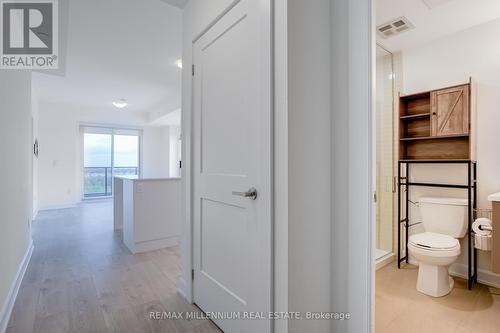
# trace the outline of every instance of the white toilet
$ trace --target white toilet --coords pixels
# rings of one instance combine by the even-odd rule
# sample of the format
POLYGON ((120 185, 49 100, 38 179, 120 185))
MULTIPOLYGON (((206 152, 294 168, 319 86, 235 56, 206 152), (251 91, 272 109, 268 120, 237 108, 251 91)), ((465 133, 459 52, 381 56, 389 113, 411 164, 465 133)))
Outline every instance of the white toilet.
POLYGON ((465 236, 467 229, 467 211, 467 199, 438 197, 421 197, 419 200, 419 206, 423 225, 426 232, 410 236, 408 243, 408 248, 409 252, 419 263, 417 290, 430 296, 437 297, 445 296, 452 290, 454 282, 449 275, 448 270, 449 266, 457 259, 460 254, 460 245, 458 239, 465 236))

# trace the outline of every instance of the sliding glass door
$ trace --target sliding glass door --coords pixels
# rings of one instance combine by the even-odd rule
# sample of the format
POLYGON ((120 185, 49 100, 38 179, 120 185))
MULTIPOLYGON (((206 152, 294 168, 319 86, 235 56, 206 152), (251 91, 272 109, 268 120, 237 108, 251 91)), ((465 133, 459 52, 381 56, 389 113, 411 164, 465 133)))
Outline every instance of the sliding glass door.
POLYGON ((83 194, 85 198, 107 197, 112 196, 113 182, 113 176, 117 175, 124 176, 139 176, 140 172, 140 131, 134 131, 108 128, 88 127, 82 127, 83 139, 83 194))
POLYGON ((113 175, 128 176, 139 176, 139 136, 135 135, 114 135, 114 146, 113 171, 113 175))

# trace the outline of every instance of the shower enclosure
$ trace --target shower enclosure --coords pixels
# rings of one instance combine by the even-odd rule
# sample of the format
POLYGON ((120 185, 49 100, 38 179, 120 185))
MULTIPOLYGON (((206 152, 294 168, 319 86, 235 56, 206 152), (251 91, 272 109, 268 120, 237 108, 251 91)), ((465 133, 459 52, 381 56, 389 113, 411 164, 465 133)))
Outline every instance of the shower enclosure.
POLYGON ((393 254, 393 228, 395 188, 394 179, 394 86, 393 55, 378 45, 376 51, 376 103, 375 118, 376 182, 376 240, 375 259, 379 261, 389 257, 393 254))

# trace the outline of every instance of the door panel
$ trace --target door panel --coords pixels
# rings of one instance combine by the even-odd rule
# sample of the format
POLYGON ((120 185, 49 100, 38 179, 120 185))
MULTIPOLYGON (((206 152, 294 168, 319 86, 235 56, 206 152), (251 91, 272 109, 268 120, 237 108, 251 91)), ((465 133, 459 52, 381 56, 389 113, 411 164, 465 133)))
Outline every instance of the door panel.
POLYGON ((450 88, 432 92, 431 97, 432 116, 431 121, 431 136, 459 135, 469 133, 469 90, 468 86, 462 86, 450 88))
MULTIPOLYGON (((194 228, 193 232, 194 268, 193 290, 195 303, 205 312, 238 312, 242 315, 249 312, 262 312, 267 315, 271 308, 271 133, 271 87, 270 0, 242 0, 233 7, 193 44, 193 60, 195 67, 193 79, 193 148, 194 228), (257 189, 258 194, 255 200, 232 193, 244 192, 253 187, 257 189)), ((234 319, 228 320, 213 320, 226 332, 270 332, 271 324, 269 320, 234 319)))

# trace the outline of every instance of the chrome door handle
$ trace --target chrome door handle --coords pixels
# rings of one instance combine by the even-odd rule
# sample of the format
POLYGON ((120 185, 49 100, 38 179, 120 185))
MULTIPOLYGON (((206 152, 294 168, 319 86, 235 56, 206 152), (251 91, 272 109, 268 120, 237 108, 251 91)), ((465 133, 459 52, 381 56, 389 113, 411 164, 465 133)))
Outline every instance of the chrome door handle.
POLYGON ((248 191, 244 192, 241 192, 233 191, 232 194, 237 196, 241 196, 247 198, 249 198, 253 200, 256 200, 257 196, 257 191, 256 189, 252 187, 248 191))

